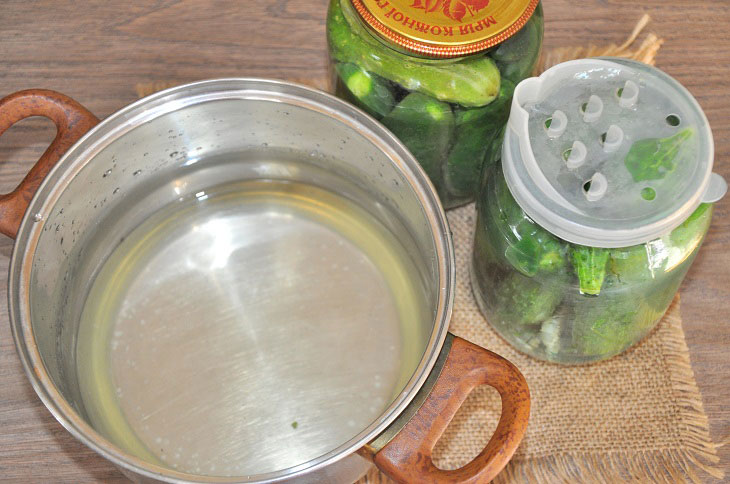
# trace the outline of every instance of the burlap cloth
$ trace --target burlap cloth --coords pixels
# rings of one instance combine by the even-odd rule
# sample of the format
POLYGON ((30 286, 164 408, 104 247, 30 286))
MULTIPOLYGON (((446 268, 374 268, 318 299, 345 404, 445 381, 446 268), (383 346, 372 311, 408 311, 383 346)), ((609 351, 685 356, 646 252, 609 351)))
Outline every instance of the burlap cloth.
MULTIPOLYGON (((518 352, 496 334, 478 310, 469 282, 469 269, 476 209, 471 205, 448 212, 456 255, 456 295, 450 331, 499 354, 513 362, 526 376, 532 397, 531 412, 527 433, 510 463, 497 478, 496 482, 670 482, 699 481, 703 472, 719 479, 725 475, 717 466, 716 446, 710 439, 707 418, 690 364, 689 353, 682 328, 678 295, 657 328, 641 343, 623 354, 601 363, 568 367, 538 361, 518 352)), ((436 445, 434 459, 436 465, 444 469, 458 468, 468 462, 482 450, 496 426, 501 411, 498 393, 490 387, 479 387, 473 391, 436 445)), ((568 59, 605 55, 626 57, 652 64, 663 40, 649 33, 635 50, 630 48, 650 19, 645 15, 625 42, 620 45, 557 48, 546 52, 540 62, 540 70, 568 59)), ((171 80, 137 84, 136 89, 140 97, 180 83, 171 80)), ((374 467, 358 484, 392 483, 374 467)), ((291 79, 326 90, 325 79, 291 79)))

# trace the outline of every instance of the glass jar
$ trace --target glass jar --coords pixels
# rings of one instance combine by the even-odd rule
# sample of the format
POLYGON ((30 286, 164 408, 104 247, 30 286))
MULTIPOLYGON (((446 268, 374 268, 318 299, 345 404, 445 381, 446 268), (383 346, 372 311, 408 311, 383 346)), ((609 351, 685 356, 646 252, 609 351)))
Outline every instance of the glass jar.
POLYGON ((543 38, 543 14, 538 0, 445 1, 407 0, 331 0, 327 20, 328 43, 336 94, 359 107, 383 123, 409 148, 429 176, 446 209, 475 200, 483 163, 491 158, 490 147, 507 120, 514 86, 532 73, 538 60, 543 38))
POLYGON ((477 203, 477 217, 471 277, 474 294, 489 323, 514 347, 536 358, 561 363, 581 363, 606 359, 627 349, 643 338, 664 315, 699 249, 711 222, 713 204, 727 191, 725 181, 712 172, 712 137, 703 114, 693 97, 675 81, 657 70, 630 61, 605 60, 558 66, 519 85, 499 159, 484 174, 477 203), (598 102, 592 96, 602 99, 598 120, 588 115, 598 102), (638 93, 632 104, 624 101, 638 93), (622 130, 620 138, 612 125, 622 130))

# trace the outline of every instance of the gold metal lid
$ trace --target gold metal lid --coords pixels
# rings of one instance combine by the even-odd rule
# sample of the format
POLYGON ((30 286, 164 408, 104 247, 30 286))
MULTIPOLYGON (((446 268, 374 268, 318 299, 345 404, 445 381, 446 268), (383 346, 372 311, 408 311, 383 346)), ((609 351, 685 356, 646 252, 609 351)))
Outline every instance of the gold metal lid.
POLYGON ((534 11, 540 0, 351 0, 354 7, 366 23, 372 27, 377 33, 406 50, 433 57, 453 57, 474 53, 501 43, 522 28, 534 11))

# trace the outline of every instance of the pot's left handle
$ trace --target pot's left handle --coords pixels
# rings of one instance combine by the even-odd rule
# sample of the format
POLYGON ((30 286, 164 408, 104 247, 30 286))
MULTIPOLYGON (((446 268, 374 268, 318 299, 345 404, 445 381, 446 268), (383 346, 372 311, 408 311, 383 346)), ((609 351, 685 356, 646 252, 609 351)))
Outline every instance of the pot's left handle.
POLYGON ((15 238, 24 214, 33 196, 44 178, 53 166, 74 143, 99 122, 98 118, 81 105, 69 97, 51 90, 32 89, 16 92, 0 100, 0 135, 14 124, 28 117, 37 116, 45 117, 53 121, 57 129, 56 137, 47 149, 16 188, 11 192, 0 196, 0 233, 15 238))
POLYGON ((380 470, 400 483, 485 483, 493 479, 509 461, 525 433, 530 411, 530 397, 526 380, 514 365, 498 355, 449 333, 439 358, 426 382, 409 406, 387 430, 367 446, 367 450, 375 455, 373 459, 380 470), (483 384, 494 387, 500 393, 502 404, 501 416, 494 434, 480 454, 462 468, 451 470, 438 469, 432 462, 432 452, 436 443, 472 389, 483 384))

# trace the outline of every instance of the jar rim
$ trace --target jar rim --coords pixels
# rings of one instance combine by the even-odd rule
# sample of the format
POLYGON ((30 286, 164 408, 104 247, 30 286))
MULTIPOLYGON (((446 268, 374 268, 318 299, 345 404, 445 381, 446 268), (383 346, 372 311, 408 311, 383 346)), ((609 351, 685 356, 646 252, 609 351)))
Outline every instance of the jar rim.
MULTIPOLYGON (((550 68, 539 77, 526 79, 516 87, 502 150, 503 171, 510 191, 521 208, 536 222, 551 233, 569 242, 592 247, 615 248, 641 244, 665 235, 685 221, 701 203, 712 203, 722 198, 727 188, 725 181, 713 171, 714 146, 709 123, 697 101, 680 83, 658 69, 635 61, 607 57, 569 61, 550 68), (640 146, 642 156, 658 167, 654 154, 661 161, 666 157, 659 144, 683 133, 658 136, 652 131, 663 132, 653 118, 638 118, 636 113, 658 113, 662 111, 648 96, 653 89, 670 99, 681 115, 683 124, 675 129, 692 130, 695 145, 682 164, 683 171, 665 168, 649 175, 632 171, 630 163, 634 146, 640 146), (609 107, 609 103, 620 104, 622 98, 606 99, 606 114, 598 121, 585 120, 589 113, 585 103, 582 117, 576 103, 583 102, 588 93, 602 92, 623 85, 627 78, 637 88, 640 106, 643 95, 644 112, 631 107, 609 107), (615 126, 624 125, 619 147, 611 150, 602 147, 592 134, 615 126), (581 164, 571 167, 569 158, 561 158, 554 153, 579 142, 583 141, 581 164), (546 106, 540 104, 552 96, 561 104, 545 122, 545 130, 537 129, 546 106), (639 198, 642 188, 656 182, 655 196, 639 198), (592 191, 594 180, 599 180, 600 190, 592 191), (566 95, 565 88, 574 89, 566 95), (575 182, 579 180, 582 190, 575 182)), ((676 151, 675 143, 668 146, 676 151)))

